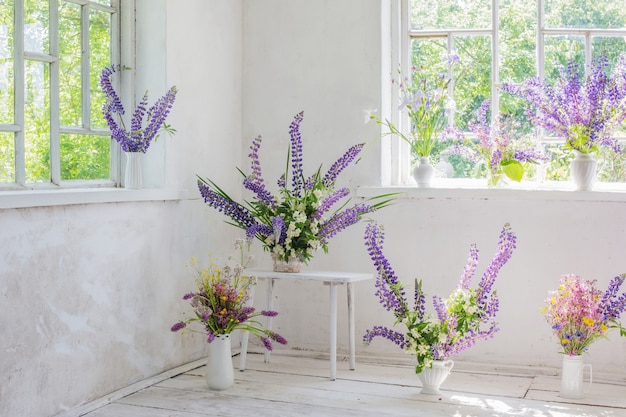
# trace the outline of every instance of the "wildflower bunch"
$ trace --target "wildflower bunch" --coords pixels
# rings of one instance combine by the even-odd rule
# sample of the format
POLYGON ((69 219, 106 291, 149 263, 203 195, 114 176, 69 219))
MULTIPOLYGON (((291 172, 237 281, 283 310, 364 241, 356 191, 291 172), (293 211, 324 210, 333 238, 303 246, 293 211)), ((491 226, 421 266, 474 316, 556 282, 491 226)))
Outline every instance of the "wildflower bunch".
POLYGON ((527 102, 526 112, 529 118, 536 126, 541 127, 557 136, 565 139, 565 147, 583 153, 597 152, 601 145, 618 153, 622 150, 612 132, 626 119, 626 55, 621 54, 610 75, 607 70, 609 60, 605 54, 593 61, 591 72, 584 81, 580 79, 578 64, 574 61, 570 62, 566 68, 561 68, 559 78, 552 84, 538 78, 530 78, 517 85, 506 82, 503 86, 503 91, 516 95, 527 102))
POLYGON ((620 328, 621 335, 625 335, 624 330, 618 320, 621 314, 626 308, 626 293, 618 294, 620 287, 626 277, 626 273, 612 279, 607 289, 604 293, 596 288, 596 281, 584 280, 579 276, 569 274, 560 277, 560 284, 557 290, 550 292, 542 311, 547 322, 551 325, 553 332, 558 339, 565 355, 580 355, 586 351, 592 343, 601 338, 606 337, 606 333, 610 327, 620 328))
POLYGON ((112 75, 117 72, 130 69, 130 68, 118 65, 103 68, 100 79, 100 85, 106 97, 102 110, 105 119, 114 139, 118 142, 124 152, 141 152, 145 153, 161 128, 170 133, 175 132, 165 121, 173 105, 178 90, 175 86, 171 87, 165 95, 158 100, 148 109, 148 95, 147 91, 133 112, 130 123, 130 130, 126 128, 123 117, 125 110, 120 99, 111 82, 112 75))
POLYGON ((258 312, 249 304, 251 288, 256 284, 256 277, 244 275, 244 269, 252 258, 244 259, 244 246, 248 249, 248 244, 242 239, 237 239, 235 245, 240 255, 239 262, 233 265, 228 264, 219 269, 213 261, 208 267, 201 268, 193 257, 190 266, 196 274, 197 291, 188 293, 183 296, 183 300, 189 300, 193 310, 193 315, 174 324, 170 329, 174 332, 184 329, 193 322, 198 322, 203 326, 209 343, 213 341, 216 335, 228 334, 236 330, 248 331, 261 338, 265 348, 272 351, 272 340, 282 344, 287 344, 286 340, 277 333, 263 328, 257 318, 261 316, 274 317, 279 313, 272 311, 264 311, 258 312))
POLYGON ((497 251, 476 288, 470 286, 479 261, 479 252, 475 244, 471 246, 469 258, 457 287, 446 299, 436 296, 432 298, 435 314, 426 313, 426 297, 422 287, 422 281, 415 279, 414 306, 410 307, 403 287, 383 252, 384 233, 381 227, 375 224, 368 224, 365 235, 365 244, 377 271, 376 286, 376 294, 385 309, 392 312, 396 319, 394 325, 404 325, 407 331, 401 332, 382 326, 376 326, 366 331, 363 339, 366 345, 379 336, 390 340, 408 353, 415 355, 417 359, 416 373, 420 373, 424 368, 431 367, 433 360, 444 360, 473 346, 477 341, 491 338, 498 329, 495 318, 499 308, 499 302, 493 286, 499 271, 510 258, 516 246, 516 237, 507 223, 502 229, 497 251))
MULTIPOLYGON (((411 70, 411 77, 406 77, 398 84, 400 95, 399 111, 406 111, 410 121, 410 131, 406 134, 402 132, 389 120, 383 120, 372 113, 368 113, 368 118, 388 128, 386 135, 395 134, 410 145, 413 153, 416 157, 423 157, 439 153, 458 140, 461 134, 446 124, 450 115, 455 109, 454 99, 449 94, 448 88, 453 79, 443 72, 433 79, 429 79, 423 70, 414 66, 411 70)), ((451 68, 458 63, 460 58, 456 55, 452 55, 448 61, 451 68)))
POLYGON ((363 216, 383 207, 389 203, 388 194, 375 197, 368 201, 379 200, 371 204, 363 203, 346 207, 349 201, 343 201, 336 210, 332 208, 349 196, 350 190, 346 187, 334 189, 337 176, 356 159, 363 148, 364 144, 358 144, 351 147, 322 175, 321 166, 311 175, 305 178, 303 167, 303 151, 300 126, 303 116, 302 112, 296 115, 290 126, 290 149, 288 153, 286 171, 277 181, 278 193, 274 194, 267 189, 262 173, 259 152, 261 144, 261 136, 255 137, 250 148, 251 173, 247 174, 240 170, 245 188, 253 193, 252 199, 241 204, 233 200, 230 196, 211 180, 199 178, 198 187, 206 203, 229 217, 235 226, 245 230, 249 239, 255 237, 261 241, 265 250, 268 250, 279 259, 287 262, 291 258, 298 258, 306 264, 318 249, 328 250, 327 246, 331 238, 348 227, 359 222, 363 216))
MULTIPOLYGON (((503 174, 512 180, 518 182, 522 180, 525 170, 529 164, 534 164, 547 159, 535 145, 527 138, 522 137, 519 133, 519 123, 511 118, 501 115, 492 122, 489 116, 490 100, 484 100, 476 113, 476 117, 468 122, 468 129, 477 136, 478 142, 468 142, 468 152, 461 154, 476 162, 481 161, 486 165, 489 185, 496 185, 501 179, 503 174)), ((450 153, 457 153, 453 149, 450 153)))

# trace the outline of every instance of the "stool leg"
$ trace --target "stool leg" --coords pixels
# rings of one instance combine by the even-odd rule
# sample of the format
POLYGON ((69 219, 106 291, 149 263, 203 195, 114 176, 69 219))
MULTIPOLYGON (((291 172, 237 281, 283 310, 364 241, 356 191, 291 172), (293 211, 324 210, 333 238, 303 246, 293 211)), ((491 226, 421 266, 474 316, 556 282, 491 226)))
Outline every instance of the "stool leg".
POLYGON ((355 370, 355 321, 354 323, 355 315, 354 297, 353 288, 353 283, 347 283, 347 295, 348 315, 349 337, 349 366, 350 370, 355 370))
POLYGON ((330 283, 330 378, 332 381, 336 380, 336 367, 337 345, 337 285, 333 283, 330 283))

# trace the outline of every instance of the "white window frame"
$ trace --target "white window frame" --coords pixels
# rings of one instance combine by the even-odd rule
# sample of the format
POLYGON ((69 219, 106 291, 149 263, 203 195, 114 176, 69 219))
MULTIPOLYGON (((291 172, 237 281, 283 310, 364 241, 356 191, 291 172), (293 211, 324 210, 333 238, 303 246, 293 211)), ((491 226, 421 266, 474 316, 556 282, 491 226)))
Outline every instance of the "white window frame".
MULTIPOLYGON (((49 53, 39 53, 26 51, 24 47, 24 0, 14 0, 14 36, 14 49, 13 53, 14 71, 14 124, 0 124, 0 132, 13 132, 15 137, 15 183, 0 183, 1 190, 49 189, 91 187, 113 187, 119 184, 121 176, 120 162, 121 150, 112 140, 110 151, 110 179, 84 181, 80 180, 62 181, 60 162, 60 134, 72 134, 110 136, 110 131, 105 128, 92 128, 90 117, 89 54, 83 52, 81 62, 82 96, 82 125, 78 127, 67 127, 59 125, 59 59, 58 18, 59 2, 71 3, 81 6, 81 50, 89 51, 89 35, 88 31, 89 13, 92 9, 111 13, 111 62, 133 63, 133 54, 134 35, 129 37, 128 41, 122 34, 131 36, 134 32, 134 0, 111 0, 111 7, 88 0, 49 0, 50 17, 49 26, 49 53), (43 62, 49 65, 50 105, 50 182, 42 183, 26 183, 24 122, 25 90, 25 61, 43 62), (131 51, 122 57, 121 50, 131 51), (129 48, 122 48, 121 41, 129 48)), ((123 97, 124 102, 133 98, 123 97)), ((125 83, 133 83, 129 78, 125 83)))
MULTIPOLYGON (((410 43, 412 39, 432 37, 446 37, 448 41, 448 52, 453 53, 453 40, 456 35, 487 35, 491 37, 492 56, 499 56, 499 25, 493 23, 499 21, 499 0, 491 0, 492 6, 491 27, 486 29, 422 30, 410 30, 410 0, 392 0, 388 6, 390 11, 389 27, 391 28, 389 42, 391 46, 389 56, 389 63, 383 55, 383 82, 390 86, 390 75, 388 79, 385 74, 392 74, 399 65, 402 76, 410 75, 411 55, 410 43)), ((601 35, 626 36, 626 29, 546 28, 544 18, 544 0, 537 0, 537 76, 541 77, 545 76, 545 37, 552 35, 584 35, 585 43, 585 69, 590 69, 592 56, 591 42, 593 36, 601 35)), ((401 186, 414 185, 410 172, 411 151, 409 145, 399 138, 393 137, 383 148, 383 162, 382 185, 401 186)), ((398 98, 399 93, 397 88, 388 88, 383 85, 383 97, 382 110, 384 115, 403 131, 408 131, 409 125, 408 117, 397 109, 398 98)), ((498 109, 500 96, 499 59, 492 59, 491 93, 491 109, 498 109)), ((567 189, 568 185, 566 181, 543 184, 540 173, 540 181, 528 181, 513 188, 532 189, 567 189)), ((446 179, 443 183, 444 188, 477 188, 477 179, 446 179)), ((596 183, 596 189, 601 189, 626 191, 626 183, 596 183)), ((563 142, 560 138, 545 136, 539 138, 540 143, 552 143, 563 142)), ((492 117, 497 117, 497 112, 493 112, 492 117)), ((449 88, 454 88, 452 82, 449 88)))

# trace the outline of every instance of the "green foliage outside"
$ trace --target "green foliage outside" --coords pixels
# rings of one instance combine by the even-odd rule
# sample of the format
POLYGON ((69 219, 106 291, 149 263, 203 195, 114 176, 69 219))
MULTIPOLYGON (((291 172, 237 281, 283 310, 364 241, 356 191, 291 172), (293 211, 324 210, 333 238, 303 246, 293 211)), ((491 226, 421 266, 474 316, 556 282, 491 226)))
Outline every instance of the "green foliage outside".
MULTIPOLYGON (((537 0, 500 0, 499 5, 499 82, 520 82, 529 77, 536 76, 537 0)), ((455 125, 467 132, 467 124, 484 99, 495 93, 491 91, 491 39, 484 35, 456 35, 453 40, 453 50, 459 55, 461 62, 455 67, 454 98, 456 105, 455 125)), ((411 0, 412 28, 425 30, 442 29, 488 29, 491 25, 491 0, 470 0, 463 2, 452 0, 411 0)), ((626 28, 626 9, 618 2, 607 0, 545 0, 545 21, 548 28, 626 28)), ((548 35, 545 41, 545 74, 548 81, 558 76, 559 67, 575 59, 584 69, 584 37, 580 35, 548 35)), ((441 72, 447 73, 448 37, 420 38, 411 41, 412 64, 430 72, 429 77, 435 77, 441 72)), ((572 157, 559 142, 549 143, 544 147, 551 158, 545 165, 545 180, 569 180, 569 163, 572 157)), ((598 155, 600 181, 626 182, 626 155, 603 152, 598 155)), ((622 52, 626 51, 626 39, 622 36, 604 36, 592 36, 592 58, 605 53, 612 64, 622 52)), ((520 135, 534 133, 536 129, 526 120, 522 100, 505 93, 500 93, 500 112, 513 115, 521 124, 520 135)), ((442 156, 453 168, 453 177, 470 177, 481 178, 486 175, 486 169, 456 155, 442 156)), ((534 173, 528 172, 525 177, 533 179, 534 173)))

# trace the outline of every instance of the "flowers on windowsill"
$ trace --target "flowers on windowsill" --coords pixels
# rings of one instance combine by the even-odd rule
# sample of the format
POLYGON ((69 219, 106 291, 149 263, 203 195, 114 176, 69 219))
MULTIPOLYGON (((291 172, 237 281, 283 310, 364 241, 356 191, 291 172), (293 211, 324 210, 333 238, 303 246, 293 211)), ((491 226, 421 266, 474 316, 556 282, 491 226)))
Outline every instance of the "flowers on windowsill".
POLYGON ((327 246, 331 238, 348 227, 359 222, 366 214, 371 213, 387 205, 390 201, 389 194, 378 196, 369 200, 379 200, 373 204, 360 203, 347 207, 348 200, 341 203, 339 209, 332 209, 335 205, 350 195, 350 190, 345 187, 334 190, 337 176, 356 159, 365 144, 358 144, 351 147, 332 165, 326 173, 322 173, 321 166, 309 176, 305 176, 303 169, 303 150, 300 126, 303 116, 302 112, 295 116, 289 130, 291 144, 287 159, 286 171, 277 181, 278 193, 274 194, 267 189, 262 173, 259 152, 261 144, 261 136, 255 137, 250 148, 251 173, 247 174, 242 171, 244 187, 253 193, 252 201, 245 200, 242 204, 235 201, 212 180, 199 178, 198 187, 206 203, 224 214, 232 220, 230 224, 245 230, 249 239, 255 237, 260 240, 264 248, 281 260, 288 262, 290 258, 298 258, 306 264, 320 248, 327 252, 327 246))
POLYGON ((175 100, 177 90, 176 86, 171 87, 165 95, 158 100, 148 109, 148 92, 146 92, 134 111, 130 121, 130 130, 127 129, 123 118, 125 110, 120 99, 111 82, 112 75, 117 72, 130 69, 130 68, 118 65, 112 65, 103 69, 100 79, 100 84, 106 98, 102 111, 105 119, 114 139, 119 143, 123 152, 139 152, 146 153, 152 141, 157 135, 158 131, 162 128, 168 133, 172 134, 176 131, 165 122, 175 100))
POLYGON ((596 288, 596 281, 584 280, 579 276, 571 274, 561 276, 558 289, 550 292, 550 296, 545 300, 546 304, 542 309, 543 316, 551 326, 553 332, 559 341, 563 353, 572 356, 582 355, 594 341, 605 337, 609 328, 619 328, 621 336, 626 336, 626 331, 619 322, 620 315, 626 308, 626 293, 618 294, 620 288, 626 277, 626 273, 613 278, 604 294, 596 288))
POLYGON ((498 329, 495 317, 499 307, 496 291, 492 288, 500 270, 510 258, 516 246, 516 237, 507 223, 502 229, 498 246, 498 251, 485 271, 477 287, 469 287, 479 261, 479 252, 476 245, 471 245, 469 259, 456 289, 445 299, 433 295, 434 314, 427 314, 426 309, 426 298, 422 288, 422 281, 415 280, 414 307, 410 307, 403 287, 383 252, 384 233, 381 226, 371 222, 367 227, 365 235, 365 244, 377 271, 376 286, 376 294, 385 309, 392 312, 396 319, 394 325, 404 325, 407 331, 401 332, 382 326, 376 326, 366 331, 364 341, 367 345, 376 337, 383 337, 393 342, 408 353, 417 356, 416 374, 431 366, 434 360, 444 360, 469 348, 478 341, 490 338, 498 329))
POLYGON ((468 126, 469 130, 476 135, 478 142, 468 141, 464 147, 455 146, 449 153, 458 153, 475 162, 482 161, 487 170, 488 184, 495 187, 502 179, 504 175, 514 181, 521 182, 528 165, 548 160, 535 145, 529 137, 519 136, 519 123, 502 115, 492 123, 489 116, 490 100, 485 100, 478 109, 475 119, 469 121, 468 126))
POLYGON ((622 54, 610 75, 607 73, 608 59, 604 54, 593 62, 591 72, 586 78, 583 83, 580 79, 578 66, 574 60, 568 64, 567 69, 561 68, 559 77, 553 85, 539 78, 530 78, 518 85, 507 83, 503 84, 503 91, 519 97, 527 102, 526 113, 535 126, 543 128, 555 135, 564 139, 566 148, 583 153, 597 152, 600 146, 609 148, 618 153, 622 150, 612 132, 626 119, 626 55, 622 54))
MULTIPOLYGON (((452 80, 447 74, 441 74, 433 80, 428 79, 417 67, 411 67, 411 78, 406 77, 399 83, 400 101, 399 110, 406 111, 410 122, 410 130, 408 134, 404 134, 388 119, 383 120, 371 112, 367 112, 367 118, 375 121, 379 124, 387 127, 388 131, 385 135, 396 135, 411 146, 412 153, 418 158, 437 155, 461 138, 461 134, 454 129, 446 127, 450 113, 454 112, 455 106, 454 102, 448 91, 448 87, 452 80)), ((449 57, 449 62, 452 67, 460 61, 457 55, 449 57)))
POLYGON ((254 307, 248 305, 251 296, 250 291, 256 283, 256 277, 244 275, 244 269, 251 259, 250 255, 246 256, 249 244, 242 239, 237 239, 234 247, 239 251, 240 260, 232 265, 233 258, 228 259, 232 262, 220 268, 212 261, 208 267, 201 268, 193 257, 190 265, 196 274, 197 291, 185 294, 182 300, 189 300, 193 310, 193 315, 174 324, 170 329, 175 332, 185 329, 192 323, 197 322, 202 326, 207 335, 207 341, 211 344, 216 335, 229 334, 235 330, 248 331, 261 338, 266 349, 272 350, 272 340, 282 344, 287 344, 286 340, 277 333, 263 328, 258 318, 263 316, 268 317, 275 317, 278 313, 274 311, 265 311, 257 312, 254 307))

